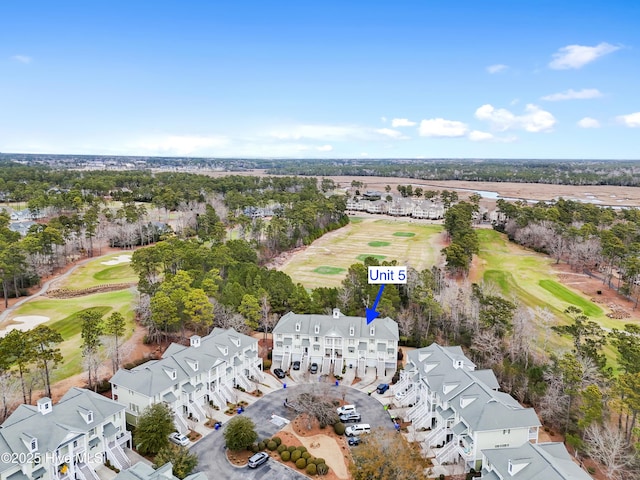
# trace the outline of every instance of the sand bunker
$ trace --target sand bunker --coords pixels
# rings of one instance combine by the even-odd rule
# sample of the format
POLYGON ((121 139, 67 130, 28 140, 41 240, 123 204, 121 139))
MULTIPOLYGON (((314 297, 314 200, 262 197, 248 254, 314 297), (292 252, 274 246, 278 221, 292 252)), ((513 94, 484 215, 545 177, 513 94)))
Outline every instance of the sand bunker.
POLYGON ((131 262, 132 255, 130 254, 123 254, 125 255, 120 255, 111 260, 101 262, 101 264, 110 266, 119 264, 131 262))
POLYGON ((29 330, 37 326, 50 320, 50 318, 46 316, 36 315, 28 315, 24 316, 18 316, 11 319, 8 323, 9 323, 4 329, 0 329, 0 336, 4 336, 9 332, 15 329, 22 331, 29 330))

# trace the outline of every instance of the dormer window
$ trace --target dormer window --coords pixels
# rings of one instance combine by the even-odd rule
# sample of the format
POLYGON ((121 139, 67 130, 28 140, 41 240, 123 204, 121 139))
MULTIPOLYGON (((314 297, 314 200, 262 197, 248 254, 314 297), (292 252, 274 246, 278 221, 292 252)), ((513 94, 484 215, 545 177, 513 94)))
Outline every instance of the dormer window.
POLYGON ((355 334, 355 330, 354 326, 350 326, 349 330, 349 334, 350 336, 354 336, 355 334))
POLYGON ((92 423, 93 421, 93 413, 92 411, 88 411, 87 414, 87 423, 92 423))
POLYGON ((320 325, 316 324, 314 328, 314 332, 317 334, 319 334, 320 330, 320 325))
POLYGON ((375 335, 375 328, 376 327, 372 326, 370 328, 370 334, 371 336, 375 335))
POLYGON ((175 369, 171 368, 165 368, 164 370, 170 379, 175 380, 177 377, 177 372, 175 369))
POLYGON ((300 332, 301 328, 301 324, 300 323, 296 323, 295 327, 295 331, 298 332, 300 332))
POLYGON ((30 452, 34 452, 37 451, 38 447, 38 445, 37 438, 32 438, 30 442, 30 452))

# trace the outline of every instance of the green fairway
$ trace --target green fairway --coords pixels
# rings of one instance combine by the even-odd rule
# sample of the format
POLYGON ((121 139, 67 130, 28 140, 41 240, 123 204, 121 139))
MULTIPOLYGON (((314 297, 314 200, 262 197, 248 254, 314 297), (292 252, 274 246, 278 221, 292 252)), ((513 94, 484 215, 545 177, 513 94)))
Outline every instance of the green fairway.
POLYGON ((314 269, 314 273, 315 272, 322 275, 334 275, 339 274, 345 271, 345 269, 344 268, 328 266, 321 266, 314 269))
POLYGON ((50 319, 46 324, 60 333, 64 340, 60 346, 64 361, 53 373, 52 380, 55 382, 84 371, 81 347, 81 324, 79 320, 79 312, 90 309, 96 309, 102 313, 105 318, 115 311, 121 312, 126 321, 125 338, 129 338, 133 332, 134 326, 134 317, 133 306, 134 294, 131 289, 102 293, 67 299, 53 299, 42 297, 36 298, 18 307, 12 314, 10 319, 22 316, 38 315, 47 317, 50 319))
POLYGON ((391 243, 390 242, 382 241, 373 241, 371 242, 370 242, 366 245, 373 247, 383 247, 391 245, 391 243))
POLYGON ((368 256, 387 261, 397 261, 399 265, 407 265, 419 270, 431 267, 435 264, 442 265, 441 249, 443 226, 397 219, 383 219, 373 217, 349 224, 316 240, 307 248, 297 252, 283 265, 279 268, 292 277, 293 281, 302 283, 306 288, 325 287, 336 287, 340 285, 349 267, 358 261, 362 261, 368 256), (384 255, 364 253, 375 247, 384 247, 384 255), (399 232, 406 235, 399 236, 394 234, 399 232), (341 272, 337 273, 336 268, 342 268, 341 272), (326 266, 331 266, 330 270, 325 270, 326 266))
POLYGON ((364 219, 365 218, 359 217, 349 217, 350 224, 351 223, 361 223, 364 219))
POLYGON ((410 232, 406 232, 398 231, 400 232, 395 232, 394 231, 393 236, 400 237, 411 237, 415 236, 415 233, 410 232))
POLYGON ((131 283, 138 282, 138 278, 129 263, 131 256, 131 251, 124 251, 92 260, 80 266, 66 278, 60 281, 59 287, 75 290, 108 284, 131 283))
POLYGON ((552 280, 540 280, 539 284, 541 287, 550 292, 557 298, 567 303, 567 306, 573 305, 581 309, 586 316, 591 317, 598 317, 603 315, 602 309, 593 303, 585 299, 581 296, 571 291, 562 285, 552 280))
POLYGON ((381 261, 387 258, 387 256, 385 255, 371 254, 361 254, 356 257, 357 260, 364 262, 365 258, 372 257, 379 261, 381 261))

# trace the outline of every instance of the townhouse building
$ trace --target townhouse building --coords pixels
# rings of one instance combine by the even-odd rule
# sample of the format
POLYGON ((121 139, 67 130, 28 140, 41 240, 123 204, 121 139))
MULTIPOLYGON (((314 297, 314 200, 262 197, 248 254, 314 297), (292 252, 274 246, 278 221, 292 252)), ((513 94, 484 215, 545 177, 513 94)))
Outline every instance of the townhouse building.
POLYGON ((39 399, 36 406, 21 404, 0 426, 0 480, 99 480, 94 469, 107 460, 117 468, 123 470, 131 466, 123 448, 131 448, 131 434, 126 430, 124 406, 89 390, 72 387, 55 406, 49 397, 39 399))
POLYGON ((356 369, 356 376, 363 377, 368 370, 375 369, 376 376, 380 377, 395 373, 397 366, 397 360, 399 333, 397 323, 388 317, 376 319, 368 325, 365 317, 344 316, 336 307, 331 315, 301 314, 290 312, 283 316, 273 330, 274 345, 272 353, 273 362, 284 370, 288 369, 293 361, 300 361, 302 369, 307 369, 310 364, 317 363, 321 374, 342 375, 343 367, 356 369))
POLYGON ((262 360, 258 355, 258 340, 231 329, 227 330, 216 328, 209 335, 202 337, 195 335, 190 338, 190 345, 186 346, 174 343, 165 351, 161 359, 147 362, 130 370, 121 369, 111 378, 112 398, 126 408, 127 424, 136 425, 138 417, 147 407, 163 401, 172 409, 177 430, 185 434, 189 429, 188 420, 205 421, 207 417, 207 410, 214 406, 222 410, 226 409, 227 402, 236 403, 237 399, 233 388, 237 386, 253 392, 256 388, 256 383, 263 379, 262 360))
MULTIPOLYGON (((116 475, 113 480, 180 480, 173 473, 173 465, 169 462, 155 469, 145 463, 139 462, 127 470, 121 472, 116 475)), ((203 472, 197 472, 185 477, 184 480, 208 480, 208 477, 203 472)))
POLYGON ((431 449, 439 464, 464 462, 467 469, 480 469, 483 449, 516 447, 528 442, 537 442, 540 422, 533 408, 525 408, 509 395, 499 391, 498 381, 491 370, 476 370, 476 366, 465 356, 460 347, 444 347, 434 344, 408 353, 408 360, 399 382, 391 388, 392 393, 408 392, 399 402, 401 406, 412 405, 406 413, 415 428, 429 430, 424 440, 426 448, 431 449))
POLYGON ((495 449, 487 449, 483 451, 483 465, 480 478, 484 480, 535 480, 539 479, 550 480, 589 480, 593 478, 572 460, 563 443, 559 442, 553 442, 533 444, 527 442, 518 447, 495 449))

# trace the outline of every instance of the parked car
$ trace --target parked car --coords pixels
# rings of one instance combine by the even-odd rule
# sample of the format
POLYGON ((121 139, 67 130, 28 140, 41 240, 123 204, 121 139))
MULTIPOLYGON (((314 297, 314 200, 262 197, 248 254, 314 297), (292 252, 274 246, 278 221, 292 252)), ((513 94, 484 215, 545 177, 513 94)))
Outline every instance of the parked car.
POLYGON ((383 383, 382 383, 377 386, 376 391, 379 394, 384 394, 389 388, 389 384, 383 383))
POLYGON ((276 368, 273 372, 276 377, 282 379, 283 379, 286 377, 286 373, 281 369, 280 368, 276 368))
POLYGON ((347 423, 351 422, 355 423, 360 421, 362 416, 358 413, 354 411, 355 412, 351 412, 340 415, 339 418, 342 423, 347 423))
POLYGON ((346 437, 358 436, 365 433, 370 433, 371 428, 369 424, 355 424, 355 425, 347 427, 346 426, 345 433, 346 437))
POLYGON ((316 374, 318 371, 318 364, 316 363, 312 363, 309 370, 311 374, 316 374))
POLYGON ((300 370, 301 365, 300 361, 294 361, 292 365, 293 370, 300 370))
POLYGON ((248 459, 248 467, 251 468, 256 468, 261 465, 267 462, 269 455, 265 452, 258 452, 248 459))
POLYGON ((349 437, 348 442, 349 445, 352 446, 356 446, 360 444, 361 442, 361 437, 357 436, 353 436, 355 437, 349 437))
POLYGON ((173 443, 180 446, 187 446, 189 443, 189 439, 184 435, 178 432, 174 432, 169 435, 169 440, 173 443))
POLYGON ((356 405, 351 404, 347 404, 337 408, 337 413, 339 416, 348 413, 355 413, 356 411, 356 405))

